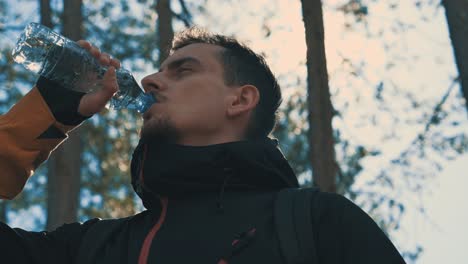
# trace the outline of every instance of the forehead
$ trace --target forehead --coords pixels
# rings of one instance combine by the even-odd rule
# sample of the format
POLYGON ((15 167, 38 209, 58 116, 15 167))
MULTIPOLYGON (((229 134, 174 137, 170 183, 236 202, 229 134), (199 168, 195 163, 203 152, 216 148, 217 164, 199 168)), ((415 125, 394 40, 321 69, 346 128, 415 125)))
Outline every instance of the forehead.
POLYGON ((161 66, 161 68, 164 68, 172 62, 175 61, 186 58, 193 58, 199 61, 202 66, 208 68, 218 68, 222 67, 221 60, 221 56, 223 49, 221 46, 211 44, 199 43, 194 43, 181 48, 176 50, 165 60, 161 66))

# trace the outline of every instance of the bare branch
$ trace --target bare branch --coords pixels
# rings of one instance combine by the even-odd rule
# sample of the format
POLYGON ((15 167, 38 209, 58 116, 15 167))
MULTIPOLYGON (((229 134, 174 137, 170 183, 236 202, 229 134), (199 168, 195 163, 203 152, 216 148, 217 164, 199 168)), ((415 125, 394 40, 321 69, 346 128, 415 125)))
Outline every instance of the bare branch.
POLYGON ((186 17, 171 10, 173 16, 177 19, 183 22, 186 28, 190 27, 191 25, 191 20, 186 17))
POLYGON ((183 22, 186 28, 190 27, 193 23, 192 19, 192 15, 188 9, 186 4, 184 0, 179 0, 179 3, 182 9, 181 13, 175 13, 175 12, 171 10, 173 16, 179 20, 183 22))
POLYGON ((181 14, 186 16, 190 21, 192 20, 192 16, 186 5, 185 0, 179 0, 180 6, 181 4, 182 12, 181 14))
POLYGON ((455 78, 440 101, 434 108, 433 112, 426 125, 423 131, 417 135, 417 136, 410 144, 408 148, 400 153, 399 157, 392 159, 391 163, 396 163, 401 160, 405 158, 406 158, 412 147, 418 144, 422 144, 425 140, 429 131, 432 126, 439 123, 440 121, 439 113, 440 113, 443 105, 446 101, 448 97, 457 83, 458 83, 459 78, 455 78))

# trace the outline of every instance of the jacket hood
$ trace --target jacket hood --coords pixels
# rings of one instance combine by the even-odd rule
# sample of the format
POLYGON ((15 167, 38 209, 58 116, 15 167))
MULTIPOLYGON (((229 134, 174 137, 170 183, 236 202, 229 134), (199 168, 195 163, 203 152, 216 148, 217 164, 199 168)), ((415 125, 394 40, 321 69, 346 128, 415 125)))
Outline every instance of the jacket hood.
POLYGON ((148 209, 152 207, 157 197, 162 196, 177 196, 188 195, 200 192, 214 192, 228 190, 278 190, 283 188, 299 186, 296 176, 278 146, 278 141, 270 138, 241 141, 205 146, 187 146, 154 141, 148 142, 141 140, 133 153, 131 169, 132 177, 132 186, 148 209))

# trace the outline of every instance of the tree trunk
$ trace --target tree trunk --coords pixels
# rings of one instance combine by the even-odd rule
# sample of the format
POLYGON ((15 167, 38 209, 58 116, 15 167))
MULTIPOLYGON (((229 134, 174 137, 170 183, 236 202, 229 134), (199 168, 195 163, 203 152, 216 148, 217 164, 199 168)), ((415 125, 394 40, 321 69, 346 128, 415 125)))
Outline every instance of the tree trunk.
POLYGON ((50 0, 40 0, 40 14, 41 24, 47 27, 52 28, 53 26, 52 21, 51 8, 50 4, 50 0))
MULTIPOLYGON (((73 222, 77 220, 77 214, 79 203, 80 184, 81 172, 81 155, 83 149, 79 129, 75 129, 70 135, 69 139, 55 151, 49 160, 48 187, 48 207, 47 230, 52 230, 65 223, 73 222)), ((62 20, 63 22, 63 35, 73 40, 78 40, 82 38, 82 14, 81 12, 82 0, 64 0, 64 8, 62 20)))
POLYGON ((309 140, 310 156, 313 174, 314 184, 319 186, 323 191, 332 192, 336 192, 336 178, 337 170, 335 158, 332 124, 333 109, 330 97, 330 93, 328 85, 328 76, 326 62, 324 39, 324 30, 321 0, 302 0, 302 5, 303 19, 305 27, 307 49, 308 95, 308 102, 309 140))
POLYGON ((6 223, 7 221, 7 201, 5 200, 0 200, 0 222, 6 223))
POLYGON ((463 95, 465 99, 465 106, 468 111, 468 38, 468 0, 443 0, 442 3, 445 8, 447 21, 454 52, 455 59, 459 74, 459 78, 463 95))
POLYGON ((170 5, 170 0, 157 0, 156 7, 156 11, 158 15, 157 27, 158 29, 158 41, 159 55, 158 64, 160 65, 168 56, 174 34, 172 23, 172 16, 173 18, 172 11, 170 5))

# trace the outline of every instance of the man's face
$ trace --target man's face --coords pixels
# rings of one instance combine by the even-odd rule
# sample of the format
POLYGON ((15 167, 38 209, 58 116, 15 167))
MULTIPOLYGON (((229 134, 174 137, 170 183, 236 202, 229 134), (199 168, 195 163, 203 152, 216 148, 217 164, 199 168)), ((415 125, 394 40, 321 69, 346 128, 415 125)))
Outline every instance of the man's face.
POLYGON ((144 115, 144 122, 142 130, 142 137, 160 137, 173 140, 177 143, 195 145, 213 144, 217 141, 222 133, 227 120, 226 109, 229 103, 229 96, 234 89, 226 85, 224 79, 224 70, 220 60, 220 55, 223 48, 215 45, 197 43, 186 46, 176 51, 163 62, 159 72, 147 76, 141 81, 145 91, 154 93, 157 101, 144 115))

